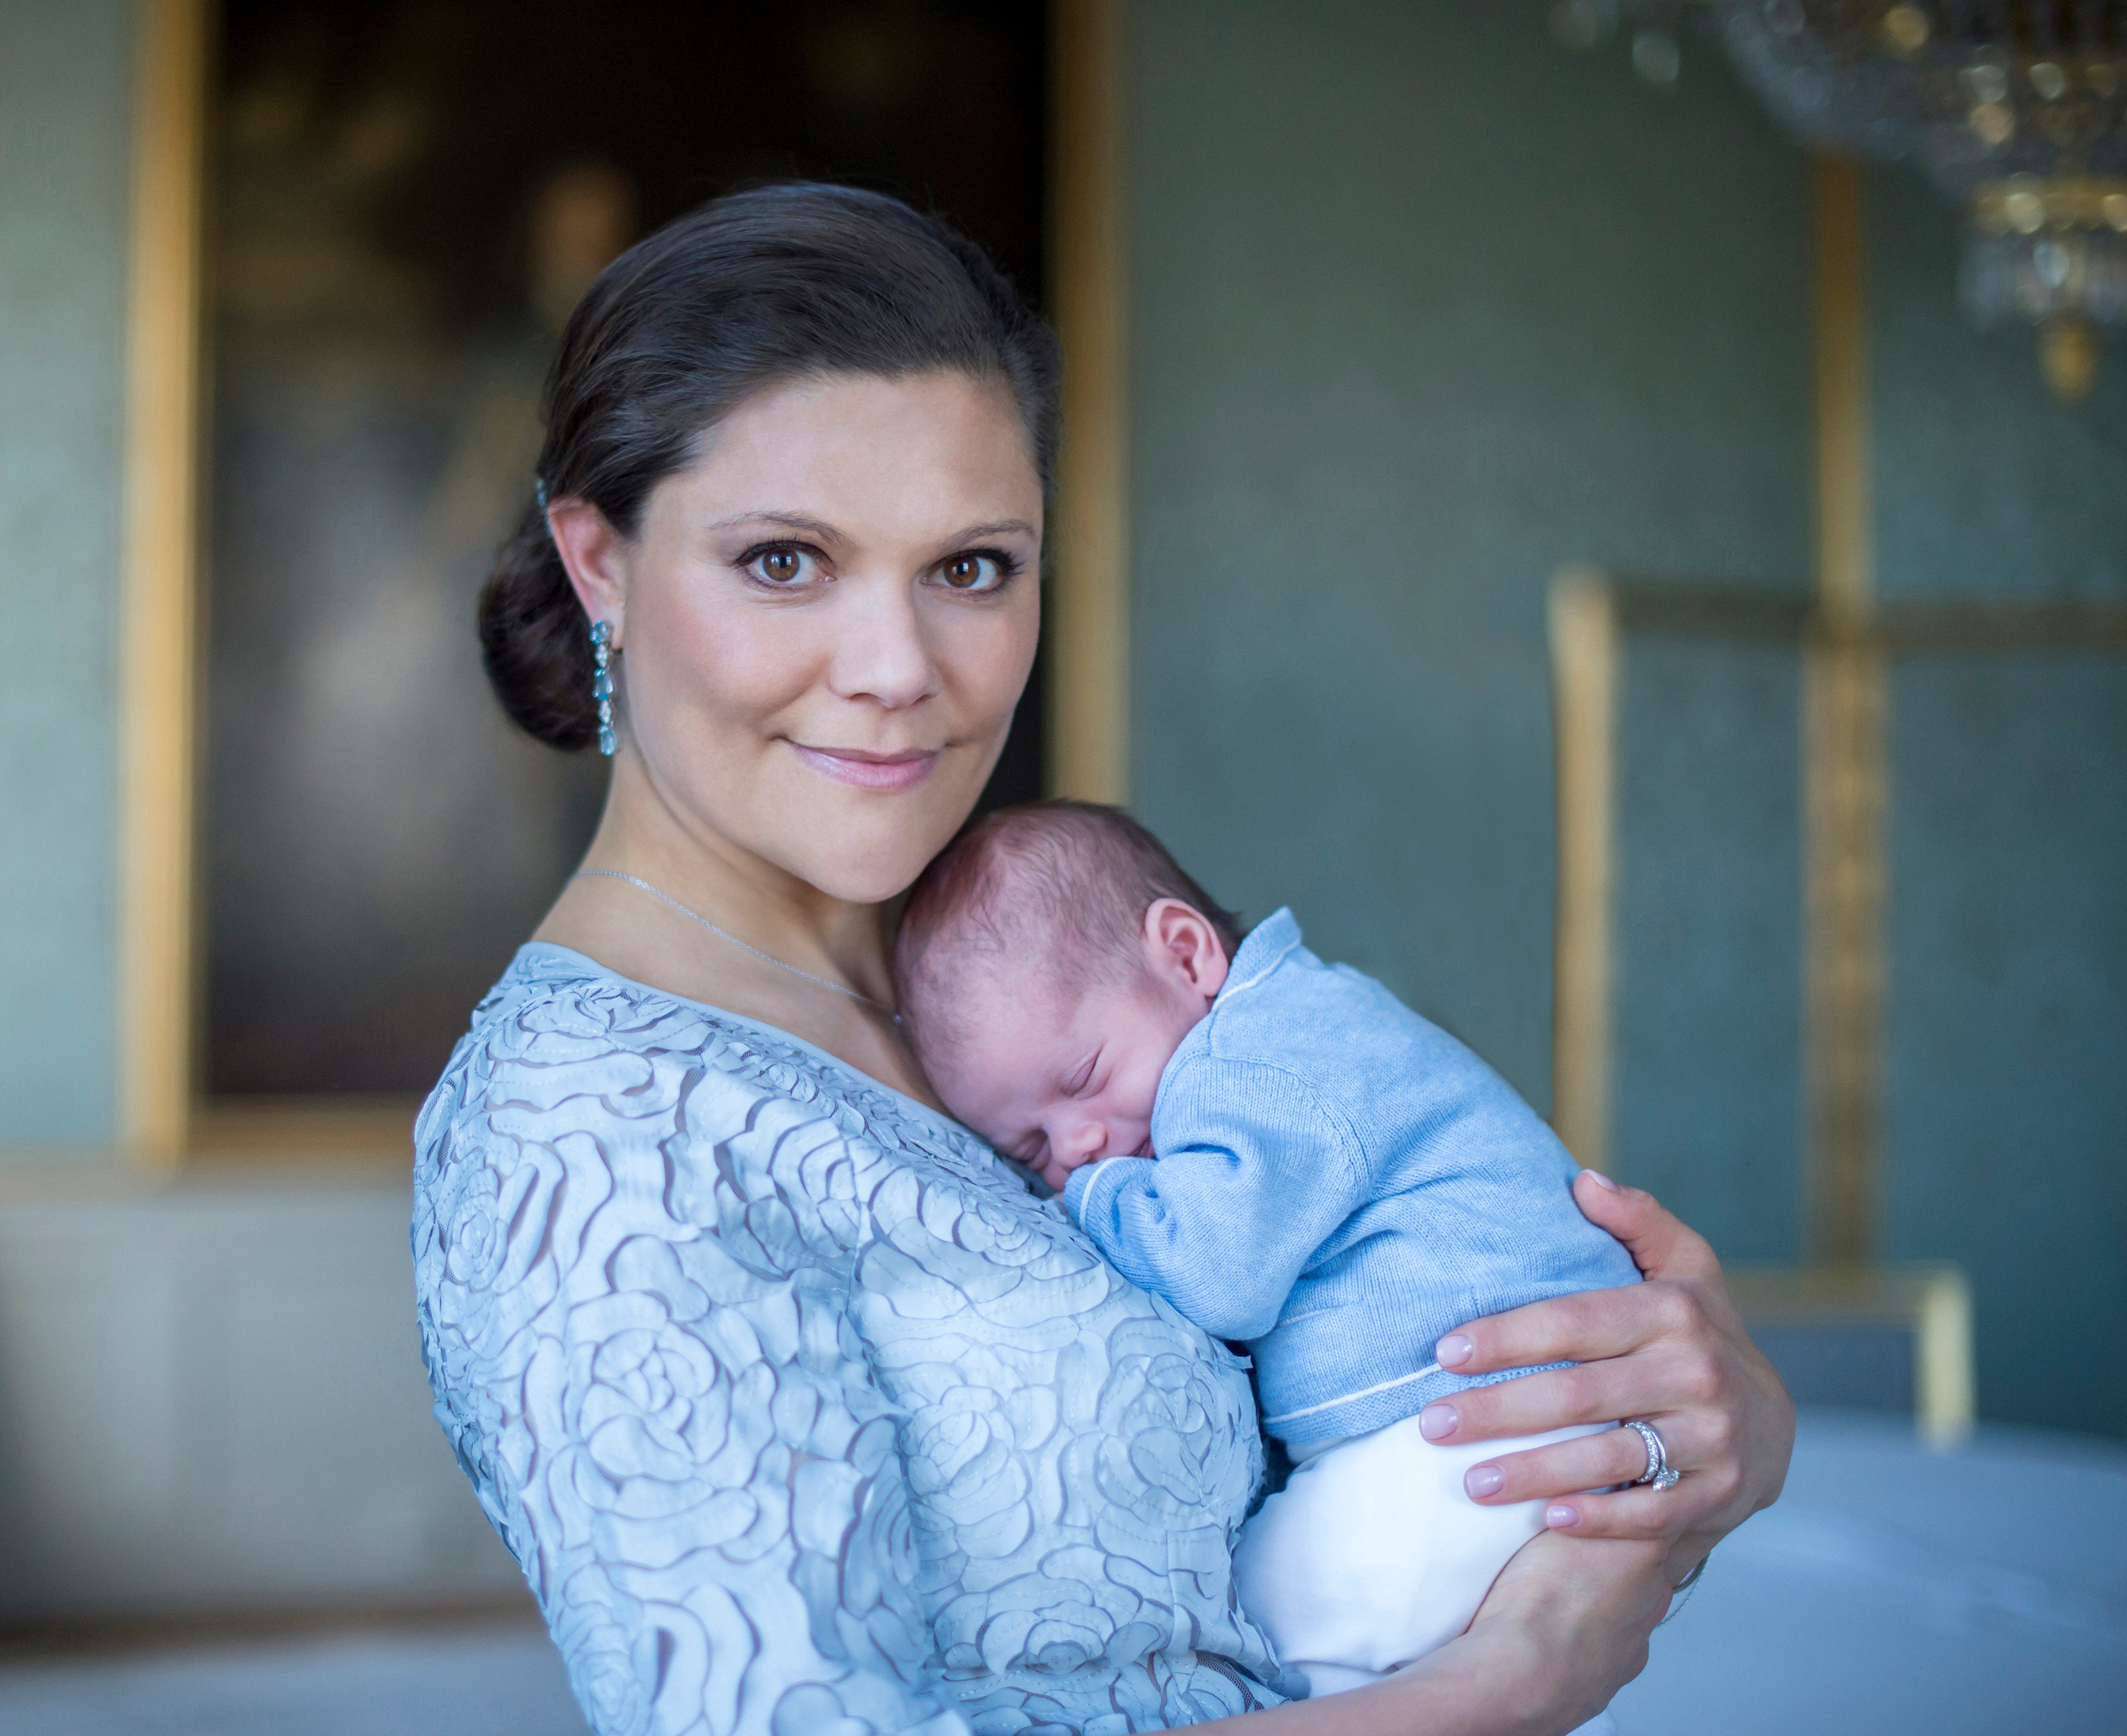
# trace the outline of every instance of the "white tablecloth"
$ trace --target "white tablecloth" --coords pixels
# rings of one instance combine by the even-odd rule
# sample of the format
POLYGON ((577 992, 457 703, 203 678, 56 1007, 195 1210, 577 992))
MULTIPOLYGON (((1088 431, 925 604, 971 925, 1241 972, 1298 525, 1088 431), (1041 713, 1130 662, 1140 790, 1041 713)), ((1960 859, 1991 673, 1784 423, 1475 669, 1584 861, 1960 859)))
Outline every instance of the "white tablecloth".
POLYGON ((1784 1499, 1721 1545, 1689 1605, 1656 1634, 1650 1667, 1614 1705, 1623 1736, 2127 1736, 2127 1450, 2071 1437, 1988 1427, 1949 1454, 1924 1450, 1907 1424, 1855 1413, 1806 1413, 1784 1499))

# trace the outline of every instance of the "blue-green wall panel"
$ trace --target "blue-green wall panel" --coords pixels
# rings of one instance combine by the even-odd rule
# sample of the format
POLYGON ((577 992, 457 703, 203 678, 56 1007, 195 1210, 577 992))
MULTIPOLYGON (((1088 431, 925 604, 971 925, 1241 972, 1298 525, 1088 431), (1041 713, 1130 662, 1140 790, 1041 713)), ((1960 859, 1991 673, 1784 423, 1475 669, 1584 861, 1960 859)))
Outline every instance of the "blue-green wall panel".
POLYGON ((123 326, 134 7, 122 0, 5 0, 0 6, 0 1144, 106 1141, 112 1132, 116 607, 120 542, 123 326))
POLYGON ((2087 653, 1962 654, 1902 662, 1893 683, 1886 1251, 1894 1259, 1953 1259, 1972 1274, 1982 1415, 2127 1435, 2127 657, 2087 653))
POLYGON ((1876 576, 1884 600, 1959 596, 2127 598, 2127 333, 2115 331, 2106 346, 2091 396, 2079 406, 2062 405, 2043 381, 2033 331, 2022 325, 1980 335, 1968 324, 1956 300, 1962 216, 1911 168, 1874 172, 1869 178, 1870 335, 1876 576))
POLYGON ((1256 915, 1290 901, 1319 950, 1369 969, 1476 1047, 1539 1106, 1547 1105, 1555 837, 1544 591, 1560 564, 1579 560, 1722 579, 1806 583, 1808 532, 1806 164, 1708 55, 1671 97, 1640 85, 1618 56, 1575 56, 1552 42, 1538 2, 1289 4, 1149 0, 1135 8, 1132 786, 1135 806, 1220 895, 1256 915))
MULTIPOLYGON (((1958 1259, 1973 1277, 1982 1414, 2127 1435, 2127 658, 2117 654, 1987 654, 1901 659, 1892 690, 1884 1240, 1893 1258, 1958 1259)), ((2028 329, 1975 334, 1955 302, 1960 216, 1911 171, 1885 170, 1869 179, 1877 579, 1886 599, 2127 600, 2127 343, 2110 342, 2088 400, 2063 406, 2044 385, 2028 329)))
POLYGON ((1803 1254, 1799 1174, 1801 1045, 1800 658, 1789 647, 1645 633, 1626 641, 1619 707, 1613 1168, 1630 1182, 1649 1188, 1712 1240, 1723 1259, 1792 1263, 1803 1254))

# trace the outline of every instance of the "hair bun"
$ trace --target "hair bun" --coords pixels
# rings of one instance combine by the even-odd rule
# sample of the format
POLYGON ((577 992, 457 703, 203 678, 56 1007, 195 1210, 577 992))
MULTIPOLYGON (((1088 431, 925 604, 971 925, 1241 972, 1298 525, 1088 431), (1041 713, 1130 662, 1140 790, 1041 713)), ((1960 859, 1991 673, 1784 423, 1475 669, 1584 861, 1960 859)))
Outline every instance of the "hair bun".
POLYGON ((538 740, 565 752, 581 751, 595 739, 599 719, 592 694, 593 657, 588 638, 589 624, 541 512, 535 505, 500 549, 478 599, 477 618, 484 670, 501 704, 513 722, 538 740))

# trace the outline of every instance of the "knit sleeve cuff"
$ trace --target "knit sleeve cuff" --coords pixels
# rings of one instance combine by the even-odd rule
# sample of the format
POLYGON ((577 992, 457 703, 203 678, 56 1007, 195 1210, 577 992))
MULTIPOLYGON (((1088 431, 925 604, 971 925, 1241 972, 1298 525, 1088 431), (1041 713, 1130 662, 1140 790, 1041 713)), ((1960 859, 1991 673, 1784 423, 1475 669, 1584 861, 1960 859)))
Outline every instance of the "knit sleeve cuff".
POLYGON ((1080 1165, 1069 1174, 1063 1197, 1065 1206, 1073 1220, 1082 1224, 1086 1213, 1087 1198, 1105 1175, 1114 1180, 1125 1173, 1125 1165, 1144 1160, 1116 1156, 1080 1165))

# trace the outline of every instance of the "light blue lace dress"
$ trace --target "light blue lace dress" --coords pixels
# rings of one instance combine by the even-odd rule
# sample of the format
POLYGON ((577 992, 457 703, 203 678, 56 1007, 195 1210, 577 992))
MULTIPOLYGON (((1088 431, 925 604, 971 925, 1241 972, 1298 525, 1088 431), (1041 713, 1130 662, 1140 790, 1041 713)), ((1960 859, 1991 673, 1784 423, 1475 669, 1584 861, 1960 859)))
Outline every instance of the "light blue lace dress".
POLYGON ((565 948, 526 946, 481 1007, 418 1122, 413 1248, 424 1345, 440 1418, 489 1515, 526 1572, 598 1736, 655 1732, 865 1736, 889 1732, 1115 1733, 1177 1726, 1278 1703, 1277 1665, 1233 1596, 1229 1551, 1264 1464, 1245 1364, 1108 1267, 1071 1222, 971 1134, 783 1032, 625 980, 565 948))

